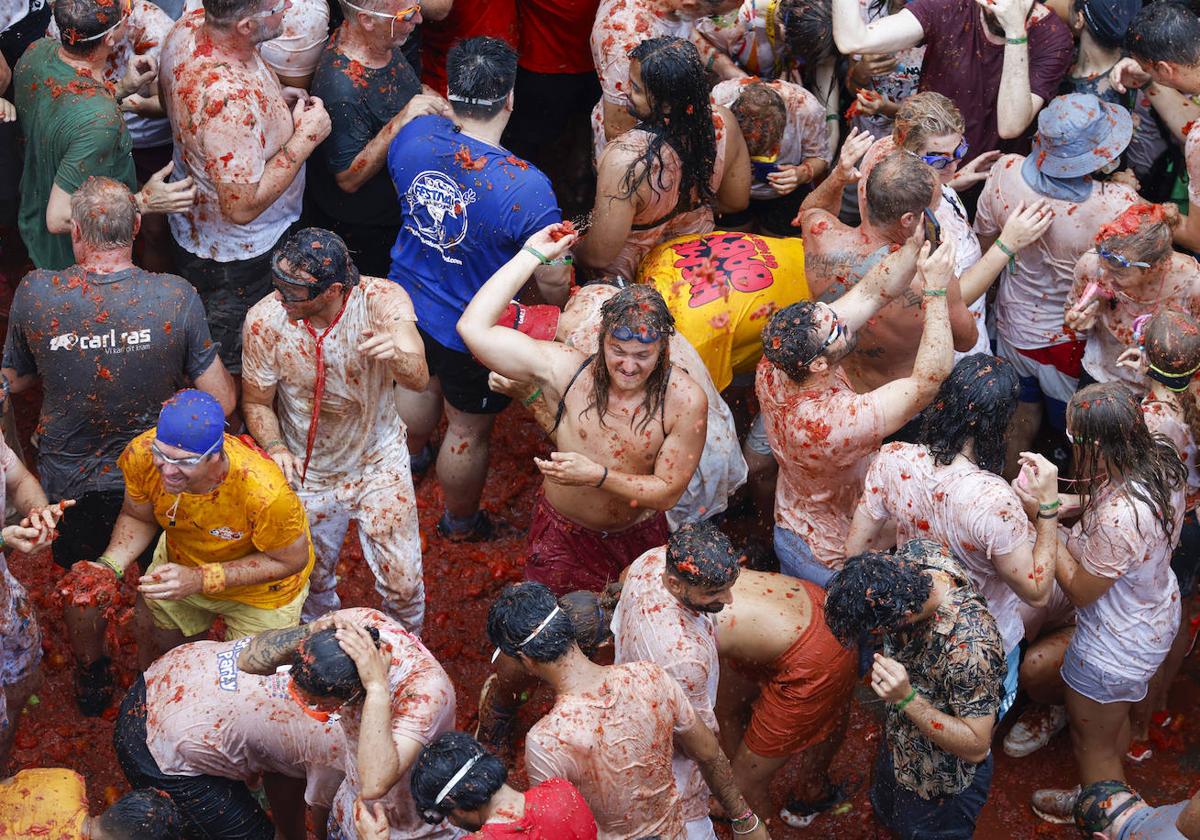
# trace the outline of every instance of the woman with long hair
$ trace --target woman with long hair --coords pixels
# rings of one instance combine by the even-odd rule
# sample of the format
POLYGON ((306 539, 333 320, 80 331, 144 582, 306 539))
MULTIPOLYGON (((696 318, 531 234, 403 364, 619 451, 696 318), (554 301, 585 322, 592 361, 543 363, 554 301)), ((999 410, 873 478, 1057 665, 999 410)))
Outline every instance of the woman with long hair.
POLYGON ((1096 236, 1094 249, 1082 255, 1076 263, 1074 284, 1064 317, 1065 326, 1087 340, 1083 358, 1084 375, 1097 382, 1122 381, 1140 390, 1144 387, 1133 370, 1117 366, 1117 359, 1133 341, 1134 322, 1140 317, 1173 308, 1200 318, 1200 264, 1192 257, 1173 250, 1173 231, 1182 221, 1174 204, 1159 205, 1142 203, 1133 205, 1115 219, 1101 227, 1096 236))
MULTIPOLYGON (((1067 436, 1073 445, 1082 513, 1057 557, 1055 580, 1075 606, 1077 625, 1061 668, 1072 743, 1080 781, 1084 785, 1107 779, 1125 780, 1122 757, 1130 745, 1130 711, 1147 694, 1149 683, 1168 654, 1180 621, 1179 589, 1169 561, 1182 526, 1186 469, 1169 439, 1149 432, 1138 399, 1120 382, 1087 386, 1074 394, 1066 410, 1067 436)), ((1038 503, 1038 517, 1058 517, 1057 469, 1039 454, 1021 454, 1029 497, 1038 503)), ((1033 809, 1047 821, 1069 823, 1079 788, 1071 790, 1043 789, 1033 794, 1033 809)))
POLYGON ((1173 553, 1171 565, 1179 584, 1184 615, 1169 654, 1151 684, 1147 698, 1136 706, 1132 718, 1132 744, 1126 757, 1138 763, 1153 756, 1149 737, 1151 724, 1164 727, 1172 722, 1167 706, 1167 693, 1195 637, 1193 629, 1198 613, 1193 599, 1200 562, 1200 529, 1195 512, 1200 496, 1200 473, 1197 469, 1196 441, 1200 439, 1200 405, 1197 401, 1196 373, 1200 370, 1200 322, 1186 314, 1169 310, 1155 315, 1135 328, 1135 342, 1140 346, 1132 347, 1123 354, 1117 364, 1135 369, 1150 387, 1141 404, 1144 418, 1151 433, 1164 435, 1171 441, 1188 470, 1187 509, 1179 543, 1173 553))

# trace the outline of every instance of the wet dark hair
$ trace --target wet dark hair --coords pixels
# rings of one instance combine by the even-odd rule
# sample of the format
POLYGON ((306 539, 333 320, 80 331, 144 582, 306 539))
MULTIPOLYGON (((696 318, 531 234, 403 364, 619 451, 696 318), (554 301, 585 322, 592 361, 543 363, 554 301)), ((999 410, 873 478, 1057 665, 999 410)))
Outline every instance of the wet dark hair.
POLYGON ((422 749, 411 771, 410 786, 414 802, 422 812, 444 817, 456 809, 468 811, 476 810, 487 804, 507 780, 507 769, 499 758, 487 750, 472 736, 464 732, 450 731, 440 735, 422 749), (476 756, 481 756, 438 804, 434 802, 442 789, 466 763, 476 756))
MULTIPOLYGON (((842 569, 835 574, 827 586, 825 617, 828 627, 845 647, 855 647, 864 633, 876 630, 890 632, 900 628, 911 615, 920 612, 931 592, 932 579, 917 561, 927 549, 920 546, 908 547, 917 542, 931 542, 914 540, 909 542, 893 556, 878 552, 867 552, 847 559, 842 569)), ((945 551, 938 544, 929 543, 939 551, 945 551)))
MULTIPOLYGON (((1086 522, 1094 509, 1096 490, 1100 487, 1100 466, 1105 463, 1125 477, 1120 492, 1129 499, 1143 502, 1150 508, 1158 526, 1169 537, 1174 531, 1175 512, 1171 499, 1173 492, 1184 485, 1187 471, 1174 446, 1164 435, 1150 433, 1145 423, 1138 398, 1121 382, 1088 385, 1076 392, 1067 406, 1066 417, 1075 442, 1077 473, 1081 476, 1079 488, 1083 499, 1082 520, 1086 522)), ((1144 523, 1138 521, 1136 525, 1140 535, 1144 523)))
POLYGON ((360 272, 351 257, 346 243, 338 234, 322 228, 310 227, 297 231, 288 237, 276 251, 274 260, 286 259, 290 265, 290 272, 286 281, 298 285, 305 285, 304 280, 293 277, 295 271, 304 271, 316 280, 311 286, 322 291, 337 283, 341 283, 347 290, 360 282, 360 272))
POLYGON ((774 314, 762 332, 763 355, 774 365, 796 382, 803 382, 809 375, 809 366, 824 340, 819 334, 819 326, 815 316, 818 308, 816 301, 801 301, 789 305, 774 314), (812 359, 806 365, 802 362, 812 359))
POLYGON ((1158 0, 1144 5, 1131 24, 1126 34, 1125 49, 1135 59, 1151 62, 1162 61, 1187 66, 1200 65, 1200 19, 1194 9, 1183 3, 1172 0, 1158 0))
MULTIPOLYGON (((364 689, 353 659, 344 651, 336 638, 336 628, 326 628, 303 639, 299 644, 293 658, 290 675, 298 687, 314 697, 331 698, 347 700, 364 689)), ((380 640, 379 629, 365 625, 364 629, 378 648, 380 640)))
POLYGON ((925 446, 938 464, 947 465, 952 462, 967 440, 973 440, 975 461, 980 468, 999 474, 1004 469, 1008 425, 1017 406, 1020 385, 1015 367, 1007 360, 982 353, 976 353, 960 359, 949 376, 942 384, 936 397, 918 416, 919 426, 916 442, 925 446))
POLYGON ((656 332, 661 342, 659 360, 645 383, 645 394, 639 410, 641 417, 636 422, 635 431, 642 432, 664 407, 670 371, 669 339, 675 332, 675 321, 660 293, 653 286, 634 284, 621 289, 601 305, 600 338, 595 362, 592 366, 593 390, 592 399, 579 414, 581 420, 587 412, 595 410, 599 426, 604 427, 611 383, 606 362, 605 340, 613 330, 623 326, 643 336, 656 332))
POLYGON ((937 187, 937 181, 933 170, 918 157, 904 150, 897 150, 886 156, 873 167, 867 177, 865 202, 867 215, 872 224, 884 225, 896 222, 906 213, 920 213, 930 205, 937 187))
POLYGON ((575 631, 575 639, 584 655, 591 658, 599 648, 613 640, 613 634, 611 629, 612 607, 606 605, 600 595, 594 592, 580 590, 565 594, 558 598, 559 605, 569 618, 575 631))
POLYGON ((551 590, 542 583, 526 581, 507 586, 489 608, 487 620, 488 639, 506 655, 515 658, 522 653, 537 662, 544 663, 556 661, 566 654, 575 642, 575 629, 567 613, 561 609, 535 637, 527 639, 547 618, 559 604, 551 590))
POLYGON ((709 202, 715 195, 711 182, 715 167, 717 144, 709 96, 710 88, 697 50, 690 41, 668 36, 644 40, 629 53, 630 59, 640 62, 642 82, 653 114, 648 120, 640 122, 636 127, 651 134, 651 140, 637 162, 627 171, 621 183, 622 199, 629 199, 650 178, 656 163, 658 167, 658 177, 650 186, 658 193, 668 188, 664 180, 668 170, 663 161, 663 146, 670 146, 680 160, 678 195, 678 206, 686 209, 709 202))
POLYGON ((1194 441, 1200 441, 1200 407, 1195 390, 1189 386, 1200 363, 1200 322, 1187 314, 1171 310, 1164 310, 1151 317, 1143 331, 1143 346, 1147 362, 1150 366, 1149 377, 1166 385, 1178 394, 1184 417, 1194 441))
MULTIPOLYGON (((823 100, 823 93, 816 88, 816 67, 838 54, 834 45, 831 0, 781 0, 778 7, 778 17, 783 29, 783 47, 787 58, 800 64, 803 85, 823 100)), ((830 84, 837 85, 837 74, 835 70, 830 84)))
POLYGON ((60 33, 60 41, 64 51, 71 55, 80 56, 90 55, 101 43, 103 39, 85 40, 93 38, 111 27, 119 21, 123 6, 119 3, 111 3, 107 6, 103 6, 96 0, 57 0, 52 4, 53 16, 60 33))
POLYGON ((691 585, 713 588, 726 586, 736 580, 740 572, 739 558, 727 536, 710 522, 687 523, 669 535, 665 567, 669 573, 691 585))
POLYGON ((458 42, 451 47, 446 58, 447 84, 451 107, 455 114, 474 119, 491 119, 505 107, 505 102, 515 83, 517 67, 517 54, 509 44, 498 38, 481 36, 458 42), (454 101, 458 96, 475 102, 454 101))
POLYGON ((749 154, 753 157, 773 155, 778 151, 785 131, 787 116, 785 103, 777 91, 764 81, 754 81, 741 87, 738 98, 730 105, 730 109, 738 123, 746 143, 749 154))
POLYGON ((177 806, 166 793, 156 789, 144 788, 127 793, 97 818, 98 825, 106 834, 119 840, 176 840, 183 835, 182 818, 177 806))

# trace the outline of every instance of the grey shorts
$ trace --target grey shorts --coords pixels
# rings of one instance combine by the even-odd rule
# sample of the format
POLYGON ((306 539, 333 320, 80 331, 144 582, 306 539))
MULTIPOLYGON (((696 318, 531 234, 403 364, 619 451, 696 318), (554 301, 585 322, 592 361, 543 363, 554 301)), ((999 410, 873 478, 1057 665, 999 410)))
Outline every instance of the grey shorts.
POLYGON ((1073 690, 1095 702, 1103 704, 1121 702, 1137 703, 1145 697, 1148 689, 1148 682, 1137 681, 1109 672, 1093 663, 1086 660, 1077 653, 1074 643, 1067 649, 1060 672, 1065 683, 1073 690))

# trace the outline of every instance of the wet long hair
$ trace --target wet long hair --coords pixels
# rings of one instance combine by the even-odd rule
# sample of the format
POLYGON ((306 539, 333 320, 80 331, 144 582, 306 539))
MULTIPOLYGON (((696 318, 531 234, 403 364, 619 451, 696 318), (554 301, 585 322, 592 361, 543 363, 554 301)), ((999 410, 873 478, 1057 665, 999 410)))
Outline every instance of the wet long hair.
POLYGON ((1009 361, 982 353, 962 357, 942 384, 936 397, 920 414, 917 442, 925 446, 938 464, 949 465, 969 439, 974 442, 975 463, 981 468, 999 474, 1003 470, 1006 453, 1006 438, 1009 422, 1017 406, 1019 383, 1017 372, 1009 361))
POLYGON ((1171 310, 1167 310, 1154 315, 1145 326, 1143 343, 1146 360, 1151 367, 1149 375, 1174 390, 1181 385, 1186 386, 1178 393, 1185 421, 1194 441, 1200 441, 1200 406, 1197 402, 1196 389, 1190 384, 1195 375, 1187 373, 1200 366, 1200 323, 1187 314, 1171 310))
MULTIPOLYGON (((781 0, 778 7, 778 14, 783 30, 783 48, 786 62, 795 62, 800 65, 801 77, 803 85, 823 100, 830 91, 818 91, 816 83, 816 70, 818 66, 838 54, 834 45, 831 0, 781 0)), ((836 85, 838 73, 835 69, 831 79, 831 85, 836 85)))
POLYGON ((920 612, 928 598, 932 588, 932 579, 916 560, 923 554, 914 544, 927 541, 910 541, 894 556, 878 552, 867 552, 847 559, 843 567, 828 583, 825 607, 825 621, 833 635, 846 647, 855 647, 865 633, 879 630, 890 632, 900 629, 912 615, 920 612))
POLYGON ((669 339, 675 332, 675 321, 661 295, 654 287, 637 284, 622 289, 601 306, 600 339, 596 359, 592 367, 593 388, 591 400, 580 413, 580 419, 589 411, 595 411, 600 425, 604 427, 611 384, 606 359, 605 340, 615 328, 624 326, 641 335, 658 334, 660 341, 660 354, 656 365, 645 383, 645 391, 640 409, 641 416, 634 428, 640 434, 664 407, 670 371, 669 339))
POLYGON ((640 62, 642 80, 652 112, 650 119, 639 122, 637 127, 651 134, 651 140, 641 157, 627 172, 622 181, 620 198, 629 199, 649 179, 656 164, 659 172, 651 186, 659 194, 668 188, 664 180, 667 170, 663 158, 664 146, 670 146, 680 160, 679 204, 692 207, 711 201, 715 194, 711 183, 716 161, 717 145, 706 74, 694 44, 680 38, 663 36, 644 40, 629 53, 630 59, 640 62))
MULTIPOLYGON (((1104 466, 1124 475, 1124 482, 1119 491, 1129 499, 1143 502, 1152 510, 1156 522, 1169 537, 1173 532, 1175 517, 1171 496, 1186 480, 1186 469, 1172 443, 1163 435, 1150 433, 1145 423, 1138 399, 1126 386, 1117 382, 1090 385, 1076 392, 1068 404, 1066 415, 1075 446, 1075 458, 1083 503, 1082 517, 1086 520, 1094 509, 1095 498, 1104 466)), ((1137 522, 1138 532, 1142 534, 1142 522, 1137 522)))

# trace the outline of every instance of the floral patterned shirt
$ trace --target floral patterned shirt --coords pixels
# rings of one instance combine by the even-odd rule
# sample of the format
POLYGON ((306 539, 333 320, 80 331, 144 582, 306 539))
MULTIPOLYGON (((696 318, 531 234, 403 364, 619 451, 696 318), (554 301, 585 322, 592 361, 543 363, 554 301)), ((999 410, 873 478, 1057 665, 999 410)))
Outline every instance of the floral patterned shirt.
MULTIPOLYGON (((940 711, 959 718, 984 717, 997 714, 1007 671, 1003 643, 995 621, 961 565, 939 544, 923 540, 927 545, 922 564, 927 570, 945 572, 955 584, 932 618, 885 637, 884 653, 905 666, 912 687, 940 711)), ((945 751, 926 738, 906 714, 891 705, 885 724, 896 780, 925 800, 957 794, 972 784, 977 766, 945 751)))

